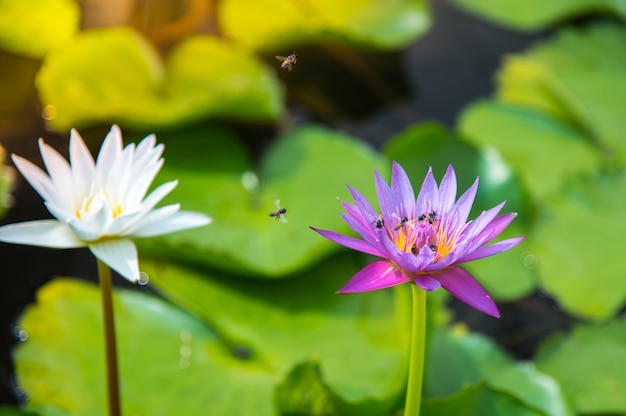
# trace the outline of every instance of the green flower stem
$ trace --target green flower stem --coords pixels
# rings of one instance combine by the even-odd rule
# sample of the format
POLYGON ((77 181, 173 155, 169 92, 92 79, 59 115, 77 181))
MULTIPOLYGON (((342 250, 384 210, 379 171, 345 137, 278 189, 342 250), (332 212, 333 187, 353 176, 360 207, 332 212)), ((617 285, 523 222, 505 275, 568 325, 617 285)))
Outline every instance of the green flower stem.
POLYGON ((426 292, 414 283, 411 283, 413 303, 412 332, 411 341, 411 348, 409 368, 408 384, 404 414, 406 416, 419 416, 421 403, 425 352, 426 318, 426 292))
POLYGON ((109 416, 119 416, 121 413, 120 408, 119 391, 118 372, 115 329, 112 296, 112 290, 111 273, 108 266, 98 259, 97 261, 100 286, 102 298, 106 359, 108 400, 109 416))

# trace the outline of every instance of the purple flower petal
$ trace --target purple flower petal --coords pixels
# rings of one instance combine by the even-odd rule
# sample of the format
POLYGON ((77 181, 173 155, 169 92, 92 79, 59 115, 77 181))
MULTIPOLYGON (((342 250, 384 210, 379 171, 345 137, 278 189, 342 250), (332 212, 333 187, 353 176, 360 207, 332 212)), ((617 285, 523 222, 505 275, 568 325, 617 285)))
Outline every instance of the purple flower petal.
POLYGON ((473 241, 479 242, 478 246, 485 244, 498 236, 512 221, 517 215, 516 213, 508 213, 497 217, 494 219, 485 227, 481 233, 474 237, 473 241))
POLYGON ((522 236, 501 241, 497 243, 487 246, 480 247, 469 254, 457 260, 457 263, 462 263, 479 259, 491 256, 500 253, 509 249, 515 246, 525 239, 525 236, 522 236))
POLYGON ((449 212, 453 208, 455 204, 456 195, 457 191, 457 184, 456 179, 455 172, 452 166, 453 165, 449 165, 445 174, 441 181, 439 189, 439 196, 440 208, 438 212, 445 214, 449 212))
POLYGON ((383 257, 383 254, 379 252, 376 248, 364 241, 353 237, 343 235, 332 231, 317 229, 313 227, 310 228, 326 238, 332 241, 351 249, 368 254, 375 255, 373 256, 383 257))
POLYGON ((357 273, 345 286, 340 289, 337 293, 354 293, 381 289, 408 282, 411 280, 404 272, 388 261, 382 260, 378 260, 366 266, 357 273))
POLYGON ((496 206, 486 211, 483 211, 478 217, 468 224, 466 231, 466 239, 474 239, 478 235, 492 222, 504 205, 505 205, 506 201, 504 201, 496 206))
POLYGON ((400 205, 397 209, 401 217, 407 216, 409 218, 415 218, 415 194, 409 179, 406 173, 398 163, 393 162, 392 169, 392 174, 391 187, 393 195, 396 197, 397 201, 400 205))
POLYGON ((458 224, 467 222, 477 191, 479 180, 477 177, 476 179, 470 188, 465 192, 461 196, 457 201, 455 207, 455 220, 458 224))
POLYGON ((491 298, 469 273, 458 267, 450 266, 433 275, 440 282, 442 287, 459 299, 467 304, 480 311, 489 315, 499 318, 500 316, 499 310, 491 298))
POLYGON ((365 242, 374 247, 379 246, 378 239, 377 237, 369 226, 369 224, 364 224, 358 219, 356 219, 346 213, 341 213, 340 215, 352 230, 354 231, 365 240, 365 242))
POLYGON ((428 172, 424 180, 417 199, 416 204, 416 211, 422 213, 426 213, 434 207, 439 207, 439 193, 437 185, 432 172, 432 168, 429 168, 428 172))
POLYGON ((414 282, 421 288, 427 291, 431 291, 436 290, 441 287, 441 283, 430 274, 426 274, 416 273, 413 277, 414 282))
POLYGON ((362 216, 366 218, 369 221, 374 221, 378 215, 376 211, 365 197, 359 192, 355 189, 348 185, 347 187, 352 196, 354 200, 355 204, 361 212, 362 216))
POLYGON ((392 214, 395 214, 396 201, 391 192, 391 189, 379 173, 375 171, 375 186, 380 208, 383 216, 386 218, 392 218, 392 214))

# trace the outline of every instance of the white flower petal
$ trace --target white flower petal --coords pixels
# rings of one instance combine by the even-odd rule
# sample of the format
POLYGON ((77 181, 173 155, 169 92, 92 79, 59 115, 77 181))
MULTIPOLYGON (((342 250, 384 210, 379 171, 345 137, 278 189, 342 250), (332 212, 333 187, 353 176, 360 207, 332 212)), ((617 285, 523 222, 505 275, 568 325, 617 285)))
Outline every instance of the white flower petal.
POLYGON ((39 144, 42 159, 52 182, 55 188, 55 193, 62 196, 60 197, 69 205, 73 202, 74 186, 74 182, 70 166, 66 159, 62 156, 53 148, 40 139, 39 144))
POLYGON ((117 125, 113 125, 106 137, 100 149, 96 164, 96 169, 101 173, 105 175, 111 173, 111 169, 117 158, 122 151, 122 147, 123 145, 121 131, 117 125))
POLYGON ((77 186, 76 192, 88 192, 87 185, 93 180, 95 172, 95 162, 90 152, 79 133, 74 129, 72 129, 70 135, 69 154, 72 173, 76 188, 77 186))
MULTIPOLYGON (((194 212, 177 212, 177 213, 164 219, 157 221, 152 221, 151 215, 147 216, 145 222, 142 222, 141 226, 133 232, 133 237, 147 237, 165 234, 186 229, 199 227, 210 224, 212 219, 206 215, 194 212)), ((159 210, 155 210, 150 214, 155 214, 159 212, 159 210)))
POLYGON ((87 244, 76 237, 68 227, 61 223, 55 220, 38 220, 6 225, 0 228, 0 241, 17 244, 21 244, 54 248, 73 248, 86 246, 87 244))
POLYGON ((118 239, 116 240, 110 240, 89 244, 89 248, 94 255, 122 276, 132 282, 137 282, 140 278, 137 252, 135 244, 131 240, 125 239, 118 239))
POLYGON ((28 182, 45 201, 53 201, 57 202, 61 199, 57 195, 53 183, 45 172, 33 163, 17 155, 13 154, 11 157, 16 167, 28 182))
POLYGON ((150 193, 142 203, 142 210, 145 212, 149 211, 177 186, 178 182, 179 181, 175 180, 160 185, 154 190, 150 193))
POLYGON ((92 223, 85 221, 79 221, 74 218, 67 221, 67 225, 72 232, 80 239, 84 241, 89 242, 96 240, 102 235, 98 230, 91 226, 92 223))

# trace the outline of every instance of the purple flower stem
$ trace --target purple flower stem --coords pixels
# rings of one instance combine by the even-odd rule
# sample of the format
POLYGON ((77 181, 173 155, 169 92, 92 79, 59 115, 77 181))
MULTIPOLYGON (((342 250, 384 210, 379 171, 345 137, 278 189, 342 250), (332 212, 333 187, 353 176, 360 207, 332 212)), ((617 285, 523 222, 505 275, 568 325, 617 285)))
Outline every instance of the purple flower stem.
POLYGON ((108 399, 109 416, 121 416, 119 393, 118 370, 116 344, 115 328, 112 298, 112 292, 111 271, 107 265, 98 259, 97 261, 102 300, 104 328, 104 338, 105 344, 108 399))
POLYGON ((409 370, 408 383, 404 413, 404 416, 419 416, 421 403, 425 352, 426 318, 426 291, 422 289, 416 284, 412 282, 410 285, 412 289, 413 310, 409 370))

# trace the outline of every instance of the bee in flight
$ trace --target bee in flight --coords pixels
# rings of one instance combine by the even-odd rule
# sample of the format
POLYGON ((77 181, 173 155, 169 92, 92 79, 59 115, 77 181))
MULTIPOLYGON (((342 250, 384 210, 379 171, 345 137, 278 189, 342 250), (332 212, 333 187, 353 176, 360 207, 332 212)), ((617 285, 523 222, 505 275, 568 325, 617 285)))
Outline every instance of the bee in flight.
POLYGON ((285 223, 287 222, 287 220, 284 215, 285 215, 287 211, 286 209, 281 207, 280 204, 280 200, 275 200, 276 210, 269 213, 270 218, 271 217, 275 217, 275 219, 285 223))
POLYGON ((297 61, 297 57, 295 51, 287 57, 283 56, 276 56, 277 59, 281 61, 281 67, 282 69, 286 68, 290 71, 292 71, 292 64, 295 64, 297 61))

